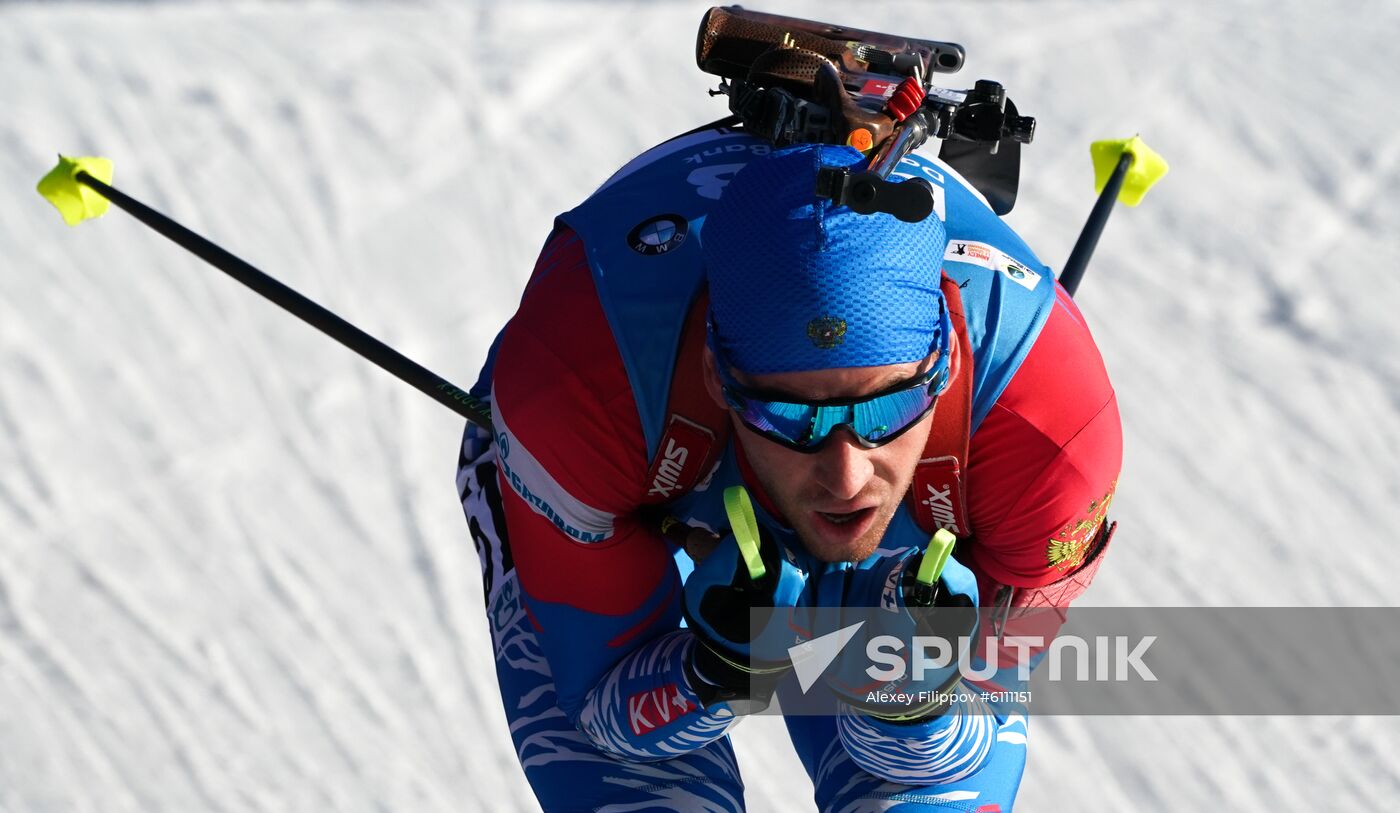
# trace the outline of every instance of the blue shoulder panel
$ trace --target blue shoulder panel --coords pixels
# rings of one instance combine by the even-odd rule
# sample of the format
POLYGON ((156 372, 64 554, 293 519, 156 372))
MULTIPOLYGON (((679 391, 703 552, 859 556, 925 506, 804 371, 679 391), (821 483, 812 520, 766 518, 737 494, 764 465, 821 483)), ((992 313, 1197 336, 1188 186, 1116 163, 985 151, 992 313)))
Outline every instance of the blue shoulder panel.
POLYGON ((559 217, 583 239, 602 306, 611 327, 632 386, 650 459, 654 457, 664 425, 674 364, 686 312, 704 276, 698 238, 704 219, 728 179, 751 159, 771 151, 767 144, 744 134, 721 135, 711 131, 665 143, 628 165, 581 205, 559 217))
POLYGON ((1029 351, 1051 311, 1055 297, 1054 276, 1021 239, 956 172, 917 153, 905 159, 895 171, 897 176, 926 178, 942 191, 937 210, 945 217, 949 240, 944 266, 949 277, 960 284, 970 342, 973 349, 975 372, 971 429, 974 433, 1000 396, 1029 351))

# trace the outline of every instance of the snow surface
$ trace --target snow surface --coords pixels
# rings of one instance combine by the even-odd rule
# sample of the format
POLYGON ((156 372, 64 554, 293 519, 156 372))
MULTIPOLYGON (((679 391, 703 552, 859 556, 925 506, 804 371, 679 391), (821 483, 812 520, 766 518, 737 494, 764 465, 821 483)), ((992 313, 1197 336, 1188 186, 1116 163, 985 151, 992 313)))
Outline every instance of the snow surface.
MULTIPOLYGON (((492 335, 511 312, 549 222, 640 149, 726 112, 691 59, 702 3, 520 2, 504 4, 0 4, 0 641, 0 809, 7 811, 529 810, 535 806, 512 754, 495 690, 475 557, 451 484, 461 421, 118 213, 71 231, 31 189, 58 151, 113 157, 120 187, 204 233, 451 379, 469 385, 492 335)), ((1087 142, 1140 131, 1174 166, 1142 208, 1115 213, 1080 296, 1118 388, 1128 440, 1116 509, 1120 536, 1086 603, 1109 605, 1393 605, 1400 521, 1400 241, 1400 106, 1395 105, 1400 9, 1394 2, 1021 2, 928 4, 762 3, 766 9, 965 43, 970 60, 955 84, 997 77, 1039 125, 1012 222, 1052 266, 1064 260, 1092 201, 1087 142)), ((1020 810, 1325 810, 1394 808, 1400 798, 1400 724, 1393 718, 1122 718, 1034 720, 1020 810)), ((745 721, 735 734, 754 810, 810 810, 810 787, 774 718, 745 721)))

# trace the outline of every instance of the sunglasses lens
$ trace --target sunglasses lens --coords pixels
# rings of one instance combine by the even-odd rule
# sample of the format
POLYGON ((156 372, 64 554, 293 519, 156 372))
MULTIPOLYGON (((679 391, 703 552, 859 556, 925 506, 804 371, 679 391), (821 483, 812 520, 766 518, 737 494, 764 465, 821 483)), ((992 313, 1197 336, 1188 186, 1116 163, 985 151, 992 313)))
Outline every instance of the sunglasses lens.
MULTIPOLYGON (((949 353, 943 352, 932 370, 913 384, 854 402, 818 404, 766 399, 743 388, 721 366, 726 401, 745 424, 771 440, 798 451, 813 451, 838 427, 846 424, 866 445, 879 446, 927 415, 937 398, 947 388, 949 381, 949 353)), ((944 333, 949 331, 946 311, 944 317, 944 333)))
POLYGON ((940 372, 933 380, 902 390, 887 393, 849 405, 819 405, 763 400, 731 394, 727 397, 744 422, 761 433, 780 443, 799 450, 809 449, 820 444, 839 426, 847 425, 867 444, 876 445, 909 427, 925 415, 942 389, 940 383, 943 377, 940 372))
POLYGON ((907 427, 921 417, 933 400, 927 387, 918 387, 913 389, 892 393, 853 406, 852 429, 866 442, 875 443, 907 427))
POLYGON ((764 401, 750 400, 740 415, 741 419, 761 432, 773 435, 792 445, 802 445, 812 433, 813 416, 820 408, 805 404, 776 401, 764 401))

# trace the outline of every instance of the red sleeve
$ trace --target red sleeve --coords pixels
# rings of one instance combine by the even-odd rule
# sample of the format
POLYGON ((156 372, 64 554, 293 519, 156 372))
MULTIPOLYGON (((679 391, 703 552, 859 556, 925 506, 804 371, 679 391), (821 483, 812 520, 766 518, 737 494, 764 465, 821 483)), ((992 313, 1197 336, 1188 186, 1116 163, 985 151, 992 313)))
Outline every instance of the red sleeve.
POLYGON ((637 521, 648 462, 640 422, 628 378, 598 298, 581 241, 571 231, 561 230, 545 246, 518 310, 503 333, 493 376, 493 409, 498 425, 498 446, 503 431, 507 438, 500 475, 512 553, 525 592, 533 599, 570 605, 594 613, 622 616, 638 609, 672 564, 668 548, 637 521))
POLYGON ((563 230, 546 245, 519 308, 502 335, 495 362, 492 385, 498 468, 510 550, 528 610, 554 677, 560 707, 576 722, 587 698, 605 674, 631 652, 679 623, 680 578, 667 545, 638 519, 648 463, 640 421, 628 377, 599 300, 580 239, 563 230))
POLYGON ((984 586, 988 580, 1017 587, 1040 587, 1060 580, 1081 564, 1112 499, 1121 465, 1122 435, 1116 400, 1099 352, 1079 310, 1059 285, 1053 310, 1029 354, 971 440, 968 477, 969 513, 976 543, 972 551, 972 565, 984 586))

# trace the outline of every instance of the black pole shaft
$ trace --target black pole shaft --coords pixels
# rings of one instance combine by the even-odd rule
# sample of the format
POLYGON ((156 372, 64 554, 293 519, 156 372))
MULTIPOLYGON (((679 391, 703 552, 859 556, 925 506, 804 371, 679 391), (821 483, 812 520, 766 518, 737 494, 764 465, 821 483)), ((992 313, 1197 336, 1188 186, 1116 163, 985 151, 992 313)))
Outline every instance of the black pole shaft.
POLYGON ((1059 277, 1060 283, 1072 297, 1078 287, 1119 194, 1126 174, 1133 160, 1133 155, 1124 152, 1093 208, 1059 277))
POLYGON ((74 178, 95 190, 143 223, 393 375, 489 432, 493 431, 489 407, 465 391, 425 368, 320 305, 182 225, 84 172, 80 171, 74 178))

